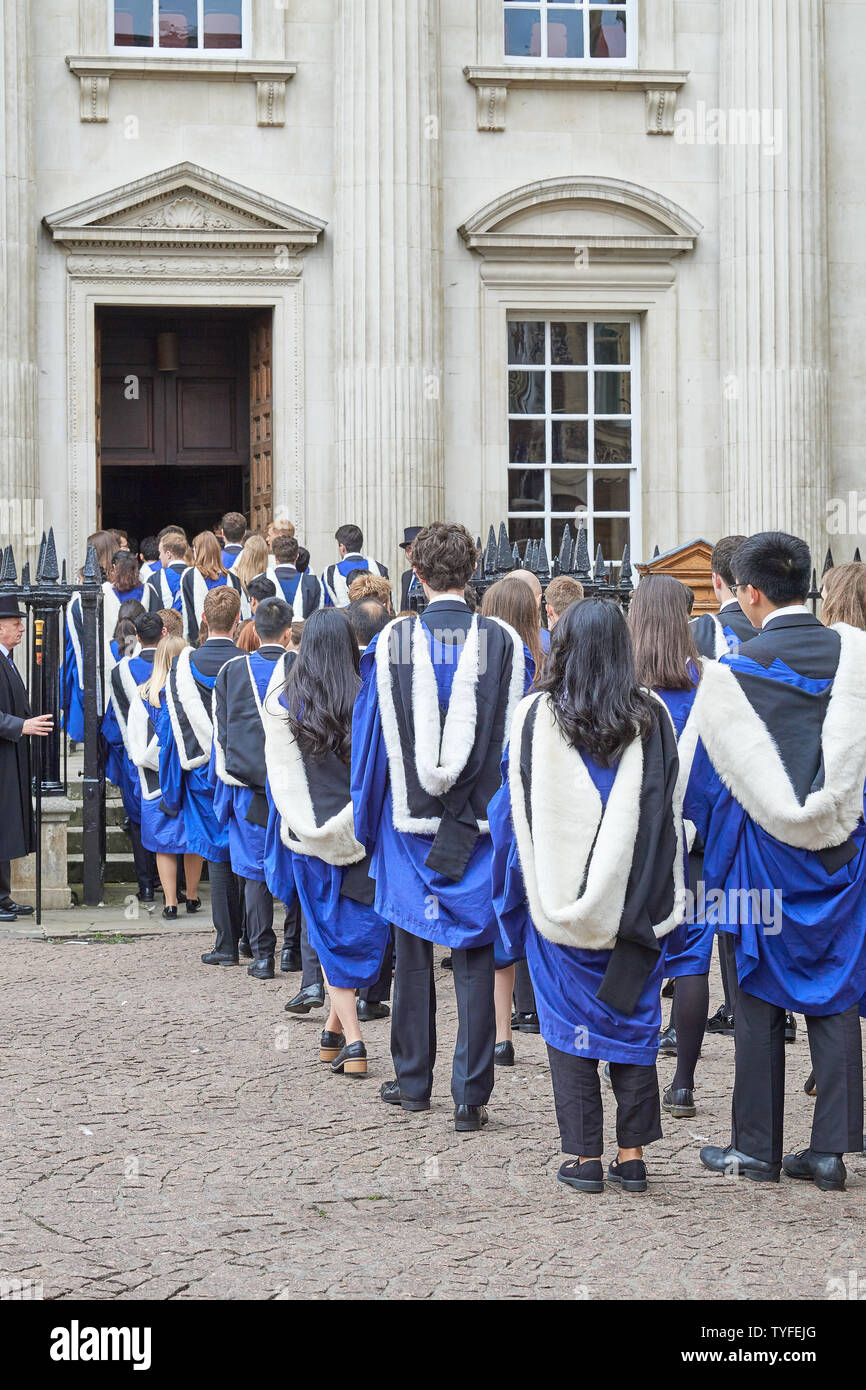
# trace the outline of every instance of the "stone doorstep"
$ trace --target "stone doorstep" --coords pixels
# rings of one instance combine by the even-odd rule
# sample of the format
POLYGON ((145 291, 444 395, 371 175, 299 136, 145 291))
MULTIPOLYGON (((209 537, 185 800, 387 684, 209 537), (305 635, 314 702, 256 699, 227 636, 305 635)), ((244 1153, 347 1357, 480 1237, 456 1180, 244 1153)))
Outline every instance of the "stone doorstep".
POLYGON ((188 923, 180 919, 175 923, 165 922, 157 912, 149 921, 127 921, 112 914, 111 919, 92 917, 88 912, 86 921, 82 921, 82 909, 66 911, 44 911, 41 927, 35 926, 33 918, 19 919, 23 924, 26 920, 29 925, 0 924, 0 939, 48 941, 101 936, 149 937, 204 934, 212 937, 214 928, 207 913, 200 913, 188 923), (201 921, 203 915, 207 920, 201 921))

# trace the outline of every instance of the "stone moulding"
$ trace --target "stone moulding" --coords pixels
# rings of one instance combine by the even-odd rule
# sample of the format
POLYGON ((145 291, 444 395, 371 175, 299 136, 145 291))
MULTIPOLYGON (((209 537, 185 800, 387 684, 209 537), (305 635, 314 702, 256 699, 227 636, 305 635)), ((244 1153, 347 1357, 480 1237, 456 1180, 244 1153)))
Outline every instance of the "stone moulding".
POLYGON ((484 131, 504 131, 505 127, 508 90, 637 91, 646 93, 646 133, 652 135, 673 135, 678 91, 685 85, 689 75, 687 71, 616 68, 601 67, 597 69, 540 65, 501 64, 494 66, 466 66, 463 70, 466 81, 477 90, 477 129, 484 131))
POLYGON ((533 182, 505 193, 476 212, 457 230, 468 247, 484 257, 499 261, 518 260, 572 261, 579 266, 598 261, 669 261, 671 257, 692 250, 703 226, 678 205, 651 189, 610 177, 577 175, 533 182), (580 210, 608 212, 633 224, 617 232, 579 231, 580 210), (574 209, 578 229, 574 231, 544 231, 545 213, 557 213, 564 209, 574 209))
POLYGON ((114 56, 98 57, 67 55, 66 61, 71 73, 80 79, 79 115, 82 122, 106 123, 109 119, 110 81, 115 78, 130 80, 186 80, 254 83, 256 88, 256 119, 259 126, 285 126, 286 85, 297 72, 297 66, 286 61, 218 60, 114 56))

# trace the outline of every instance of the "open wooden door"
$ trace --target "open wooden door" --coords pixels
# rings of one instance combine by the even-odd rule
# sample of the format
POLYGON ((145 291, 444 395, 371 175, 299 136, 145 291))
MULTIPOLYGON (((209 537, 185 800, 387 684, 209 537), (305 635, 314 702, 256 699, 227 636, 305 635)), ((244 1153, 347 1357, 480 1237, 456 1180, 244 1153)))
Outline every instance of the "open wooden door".
POLYGON ((98 530, 102 528, 102 488, 101 465, 102 416, 101 386, 102 372, 101 324, 98 309, 95 320, 95 460, 96 476, 95 480, 96 502, 96 510, 95 525, 98 530))
POLYGON ((250 526, 252 530, 265 531, 273 516, 272 351, 272 310, 259 311, 252 317, 250 325, 250 526))

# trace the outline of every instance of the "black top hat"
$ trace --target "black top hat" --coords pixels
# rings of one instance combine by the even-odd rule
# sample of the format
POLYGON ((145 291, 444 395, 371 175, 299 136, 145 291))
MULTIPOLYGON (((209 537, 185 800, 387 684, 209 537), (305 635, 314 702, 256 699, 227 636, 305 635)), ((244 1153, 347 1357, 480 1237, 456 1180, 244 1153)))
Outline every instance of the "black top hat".
POLYGON ((19 607, 18 599, 15 596, 6 594, 0 594, 0 619, 12 617, 25 617, 25 610, 19 607))
POLYGON ((404 549, 411 545, 423 528, 418 526, 414 526, 404 528, 404 538, 398 547, 404 549))

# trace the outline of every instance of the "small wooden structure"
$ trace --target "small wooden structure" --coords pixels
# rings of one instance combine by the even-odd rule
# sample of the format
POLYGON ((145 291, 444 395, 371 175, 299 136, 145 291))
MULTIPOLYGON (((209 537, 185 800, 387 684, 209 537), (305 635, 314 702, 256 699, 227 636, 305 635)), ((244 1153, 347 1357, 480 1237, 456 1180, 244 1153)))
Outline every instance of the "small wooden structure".
POLYGON ((717 611, 718 606, 712 585, 712 572, 711 565, 712 545, 701 537, 663 554, 656 553, 649 563, 635 565, 641 577, 653 574, 671 575, 693 590, 695 597, 693 616, 698 616, 704 613, 717 611))

